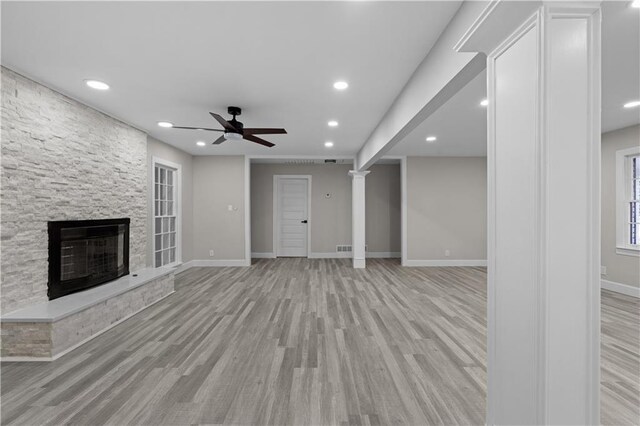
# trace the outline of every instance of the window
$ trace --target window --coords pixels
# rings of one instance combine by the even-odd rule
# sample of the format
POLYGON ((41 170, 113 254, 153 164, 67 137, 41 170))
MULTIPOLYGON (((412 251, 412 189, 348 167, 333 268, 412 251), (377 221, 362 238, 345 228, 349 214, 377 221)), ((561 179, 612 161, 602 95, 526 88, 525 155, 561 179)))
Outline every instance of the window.
POLYGON ((616 227, 617 233, 617 254, 640 255, 640 147, 635 147, 629 149, 621 150, 616 153, 616 171, 617 175, 616 179, 617 209, 616 227))
POLYGON ((179 231, 180 227, 179 218, 179 196, 180 166, 160 160, 154 159, 153 164, 154 173, 153 177, 154 197, 153 203, 154 213, 153 231, 154 237, 154 267, 160 267, 179 263, 180 259, 179 231))

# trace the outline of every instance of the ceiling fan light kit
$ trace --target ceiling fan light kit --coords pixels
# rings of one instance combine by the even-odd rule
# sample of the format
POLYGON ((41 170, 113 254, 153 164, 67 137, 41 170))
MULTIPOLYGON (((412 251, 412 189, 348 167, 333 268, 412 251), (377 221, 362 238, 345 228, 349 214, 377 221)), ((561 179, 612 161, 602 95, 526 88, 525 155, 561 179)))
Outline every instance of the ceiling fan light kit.
POLYGON ((220 144, 227 140, 238 140, 242 139, 269 147, 273 147, 274 144, 256 136, 256 134, 287 134, 286 130, 281 128, 245 128, 242 122, 236 120, 236 116, 241 115, 241 108, 233 106, 228 106, 228 112, 233 118, 228 121, 218 114, 210 112, 210 114, 224 129, 217 129, 197 127, 177 126, 171 126, 175 129, 200 130, 222 132, 225 133, 212 143, 216 145, 220 144))
POLYGON ((226 140, 240 140, 242 139, 242 135, 238 133, 230 132, 225 132, 225 136, 224 134, 226 140))

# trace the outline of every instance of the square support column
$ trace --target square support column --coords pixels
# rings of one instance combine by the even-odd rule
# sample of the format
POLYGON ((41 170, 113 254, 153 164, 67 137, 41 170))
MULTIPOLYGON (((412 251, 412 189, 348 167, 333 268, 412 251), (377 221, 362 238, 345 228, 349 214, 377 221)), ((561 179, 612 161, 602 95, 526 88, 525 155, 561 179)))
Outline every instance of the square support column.
POLYGON ((349 174, 352 178, 352 242, 353 264, 354 268, 366 268, 366 257, 365 248, 366 244, 365 223, 366 218, 365 203, 365 178, 369 171, 350 171, 349 174))
POLYGON ((600 3, 492 2, 456 47, 460 51, 479 51, 487 54, 488 100, 488 401, 487 424, 534 424, 599 425, 600 266, 600 3))

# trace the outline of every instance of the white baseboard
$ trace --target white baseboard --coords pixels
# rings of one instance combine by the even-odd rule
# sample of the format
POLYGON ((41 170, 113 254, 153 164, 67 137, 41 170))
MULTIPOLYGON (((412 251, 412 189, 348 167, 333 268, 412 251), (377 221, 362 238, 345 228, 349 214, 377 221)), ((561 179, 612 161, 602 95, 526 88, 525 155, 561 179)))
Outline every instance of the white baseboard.
MULTIPOLYGON (((343 252, 339 253, 335 252, 328 252, 326 253, 317 252, 313 253, 310 253, 308 257, 311 258, 352 258, 353 254, 350 252, 343 252)), ((401 253, 399 252, 366 252, 366 258, 401 258, 401 253)))
POLYGON ((619 293, 638 298, 640 298, 640 288, 631 286, 626 284, 619 283, 606 280, 601 280, 601 288, 604 289, 619 293))
POLYGON ((399 252, 366 252, 365 255, 366 258, 401 258, 401 253, 399 252))
POLYGON ((251 257, 254 258, 276 258, 276 257, 275 253, 271 252, 259 253, 261 252, 253 252, 255 253, 251 253, 251 257))
POLYGON ((325 258, 331 259, 332 258, 351 258, 353 253, 349 252, 340 252, 342 253, 333 252, 321 253, 317 252, 315 253, 310 253, 307 258, 316 258, 320 259, 325 258))
POLYGON ((251 266, 251 261, 244 259, 196 259, 184 263, 176 268, 175 272, 179 273, 193 267, 246 267, 251 266))
POLYGON ((446 259, 438 259, 436 260, 406 260, 403 265, 407 267, 429 267, 462 266, 487 266, 487 260, 446 259))

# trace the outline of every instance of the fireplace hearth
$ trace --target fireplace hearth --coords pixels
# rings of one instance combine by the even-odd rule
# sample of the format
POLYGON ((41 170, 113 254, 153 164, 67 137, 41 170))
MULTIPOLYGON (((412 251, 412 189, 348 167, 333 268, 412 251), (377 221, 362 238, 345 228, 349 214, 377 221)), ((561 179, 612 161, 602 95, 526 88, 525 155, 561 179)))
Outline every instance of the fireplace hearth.
POLYGON ((49 243, 49 269, 48 296, 50 300, 106 283, 125 275, 129 274, 129 233, 130 219, 126 218, 116 219, 72 221, 57 221, 48 223, 49 243))

